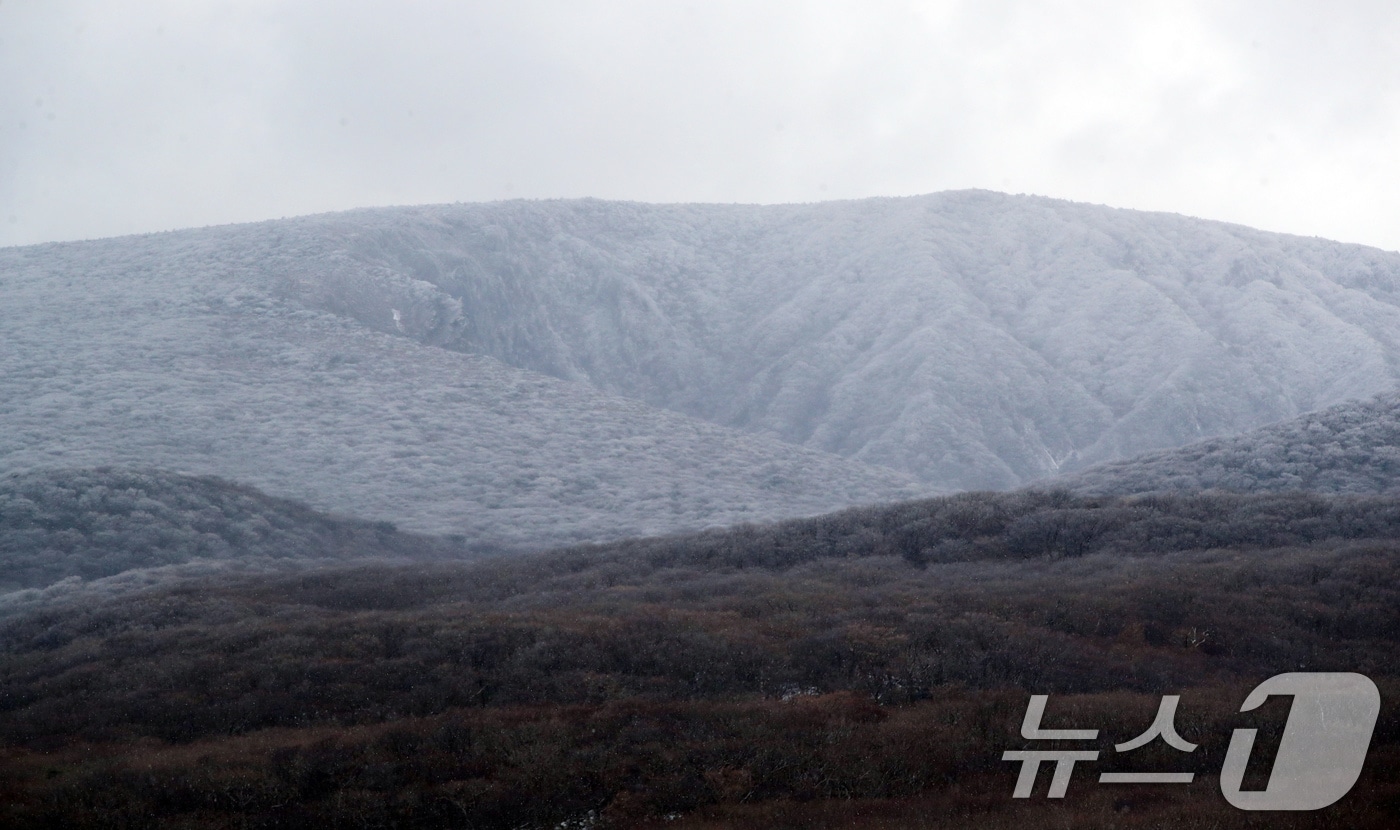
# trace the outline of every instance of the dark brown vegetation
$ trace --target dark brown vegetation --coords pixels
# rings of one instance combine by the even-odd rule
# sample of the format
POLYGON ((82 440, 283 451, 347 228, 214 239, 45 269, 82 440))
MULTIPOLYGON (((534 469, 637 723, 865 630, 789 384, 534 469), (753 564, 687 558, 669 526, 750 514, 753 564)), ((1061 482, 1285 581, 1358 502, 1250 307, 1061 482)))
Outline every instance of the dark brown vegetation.
POLYGON ((461 564, 331 566, 312 573, 224 576, 14 615, 0 624, 0 824, 17 827, 765 827, 1392 827, 1400 820, 1400 720, 1393 705, 1400 690, 1400 505, 1385 499, 1220 495, 1086 499, 1055 493, 969 494, 790 523, 461 564), (1247 691, 1272 674, 1295 670, 1364 672, 1381 686, 1384 706, 1363 778, 1341 804, 1313 814, 1248 814, 1227 806, 1214 779, 1233 728, 1261 728, 1251 780, 1261 785, 1288 708, 1237 713, 1247 691), (1011 800, 1017 765, 999 760, 1003 750, 1028 747, 1017 731, 1031 693, 1052 694, 1046 725, 1100 729, 1101 762, 1077 773, 1063 802, 1044 799, 1046 770, 1033 800, 1011 800), (1202 747, 1187 755, 1159 744, 1118 756, 1111 747, 1146 730, 1162 694, 1181 694, 1178 731, 1202 747), (1197 772, 1191 786, 1097 785, 1096 773, 1113 768, 1197 772))

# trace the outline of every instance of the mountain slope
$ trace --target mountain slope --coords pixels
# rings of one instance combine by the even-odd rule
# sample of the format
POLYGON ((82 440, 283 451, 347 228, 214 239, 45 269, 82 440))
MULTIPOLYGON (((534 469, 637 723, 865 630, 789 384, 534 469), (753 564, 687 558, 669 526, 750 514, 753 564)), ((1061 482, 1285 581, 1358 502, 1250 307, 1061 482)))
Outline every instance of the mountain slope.
POLYGON ((1400 492, 1400 393, 1391 392, 1365 401, 1345 403, 1237 436, 1200 442, 1178 449, 1147 454, 1132 459, 1100 465, 1053 482, 1077 493, 1116 494, 1214 489, 1254 492, 1297 490, 1350 494, 1392 494, 1400 492))
POLYGON ((954 192, 923 197, 787 206, 649 205, 581 200, 382 209, 148 236, 1 250, 0 470, 129 463, 218 474, 326 508, 506 544, 554 544, 804 514, 915 494, 910 475, 932 490, 1013 487, 1100 462, 1245 429, 1396 387, 1400 353, 1400 254, 1192 219, 982 192, 954 192))
POLYGON ((930 482, 957 489, 1009 487, 1106 460, 1245 429, 1395 386, 1400 358, 1400 254, 1192 219, 982 192, 955 192, 915 198, 765 207, 566 202, 524 202, 351 212, 277 224, 284 249, 266 267, 279 292, 387 331, 564 377, 705 419, 913 473, 930 482))
POLYGON ((460 354, 371 331, 352 321, 278 300, 259 288, 271 236, 264 229, 245 227, 0 251, 0 332, 0 472, 109 465, 156 467, 225 477, 332 511, 400 523, 405 529, 466 535, 472 543, 524 547, 599 540, 820 512, 927 492, 902 474, 725 428, 478 356, 460 354))
POLYGON ((188 476, 159 471, 97 470, 55 470, 0 476, 0 593, 27 588, 43 588, 69 577, 92 580, 140 569, 202 561, 292 560, 325 563, 370 558, 469 558, 470 549, 440 539, 398 533, 391 524, 328 516, 291 501, 272 498, 253 489, 213 478, 188 476))

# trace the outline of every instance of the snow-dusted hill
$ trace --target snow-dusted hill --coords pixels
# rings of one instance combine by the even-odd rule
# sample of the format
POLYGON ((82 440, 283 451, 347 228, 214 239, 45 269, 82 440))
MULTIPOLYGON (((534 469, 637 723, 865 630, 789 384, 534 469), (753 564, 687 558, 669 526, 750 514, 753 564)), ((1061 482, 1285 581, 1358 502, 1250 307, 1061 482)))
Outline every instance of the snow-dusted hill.
POLYGON ((262 287, 276 224, 0 251, 0 473, 57 467, 142 466, 217 475, 326 509, 422 531, 463 534, 473 545, 544 546, 815 514, 853 504, 899 499, 930 490, 900 473, 715 425, 479 356, 452 352, 369 330, 355 322, 272 298, 262 287))
POLYGON ((0 476, 0 593, 22 591, 0 601, 26 599, 22 589, 43 589, 63 579, 76 583, 147 569, 194 564, 216 565, 234 563, 257 570, 281 563, 311 566, 366 559, 460 560, 473 558, 479 551, 438 538, 396 532, 392 525, 326 515, 289 500, 271 498, 254 489, 214 478, 184 476, 161 471, 107 470, 49 470, 0 476))
POLYGON ((1106 463, 1057 480, 1056 485, 1084 494, 1120 494, 1217 489, 1245 492, 1272 492, 1292 490, 1347 494, 1400 494, 1400 393, 1387 393, 1365 401, 1349 402, 1235 436, 1206 440, 1177 449, 1150 453, 1132 459, 1106 463))
POLYGON ((1184 218, 980 192, 792 206, 650 205, 582 200, 378 209, 222 228, 0 250, 0 471, 128 463, 217 474, 328 509, 506 544, 552 544, 804 514, 938 490, 1012 487, 1107 460, 1227 434, 1395 387, 1400 359, 1400 254, 1184 218))
POLYGON ((1208 221, 984 192, 953 192, 922 197, 790 206, 660 206, 592 201, 506 203, 352 212, 263 226, 281 237, 281 254, 265 267, 284 292, 377 328, 567 378, 715 422, 906 471, 953 489, 1009 487, 1099 462, 1245 429, 1395 387, 1400 356, 1400 256, 1364 247, 1267 233, 1208 221))

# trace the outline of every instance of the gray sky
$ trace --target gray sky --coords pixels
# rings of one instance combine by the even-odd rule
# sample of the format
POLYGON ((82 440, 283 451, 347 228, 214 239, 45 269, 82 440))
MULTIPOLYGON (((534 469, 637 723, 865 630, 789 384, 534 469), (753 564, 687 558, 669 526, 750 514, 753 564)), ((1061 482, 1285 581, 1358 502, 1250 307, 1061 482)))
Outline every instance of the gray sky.
POLYGON ((656 201, 782 202, 909 194, 974 187, 1181 213, 1400 250, 1400 2, 811 2, 617 0, 400 2, 256 0, 0 0, 0 245, 112 235, 375 205, 579 196, 656 201))

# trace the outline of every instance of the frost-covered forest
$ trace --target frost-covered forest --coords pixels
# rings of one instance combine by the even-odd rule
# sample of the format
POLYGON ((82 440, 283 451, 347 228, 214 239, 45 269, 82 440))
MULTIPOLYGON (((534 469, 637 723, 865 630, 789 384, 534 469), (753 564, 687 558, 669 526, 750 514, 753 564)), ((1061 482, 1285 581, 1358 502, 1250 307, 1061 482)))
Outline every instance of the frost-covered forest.
POLYGON ((978 191, 909 198, 769 207, 545 201, 369 210, 248 225, 0 250, 0 472, 117 464, 217 475, 325 509, 502 546, 541 546, 814 514, 840 507, 962 489, 1014 487, 1093 464, 1243 430, 1393 388, 1400 359, 1400 254, 1184 218, 978 191))
MULTIPOLYGON (((598 202, 521 202, 349 213, 301 220, 302 235, 324 240, 317 271, 288 277, 283 291, 375 327, 598 386, 677 411, 912 473, 948 489, 1006 488, 1106 460, 1241 430, 1395 387, 1400 344, 1400 255, 1362 247, 1268 233, 1202 220, 984 192, 952 192, 922 197, 788 206, 660 206, 598 202)), ((294 251, 271 270, 290 275, 307 254, 294 251)))
POLYGON ((448 539, 401 533, 390 523, 329 516, 290 500, 272 498, 252 488, 207 477, 184 476, 161 471, 97 470, 53 470, 0 476, 0 614, 6 602, 48 598, 36 589, 50 588, 48 595, 64 592, 49 587, 67 580, 67 588, 129 572, 188 564, 237 564, 239 568, 259 570, 284 562, 305 565, 368 559, 464 559, 487 551, 469 547, 461 536, 448 539))
POLYGON ((1344 403, 1235 436, 1206 440, 1179 449, 1149 453, 1127 460, 1107 463, 1057 480, 1055 484, 1077 492, 1093 494, 1118 494, 1219 489, 1246 492, 1302 491, 1349 494, 1393 494, 1400 491, 1400 393, 1387 393, 1371 399, 1344 403))
POLYGON ((463 534, 475 543, 524 547, 613 538, 823 512, 843 506, 902 498, 931 490, 905 474, 709 423, 480 356, 426 346, 272 296, 260 284, 267 228, 230 229, 0 251, 0 331, 0 472, 119 465, 218 475, 326 509, 431 532, 463 534))

